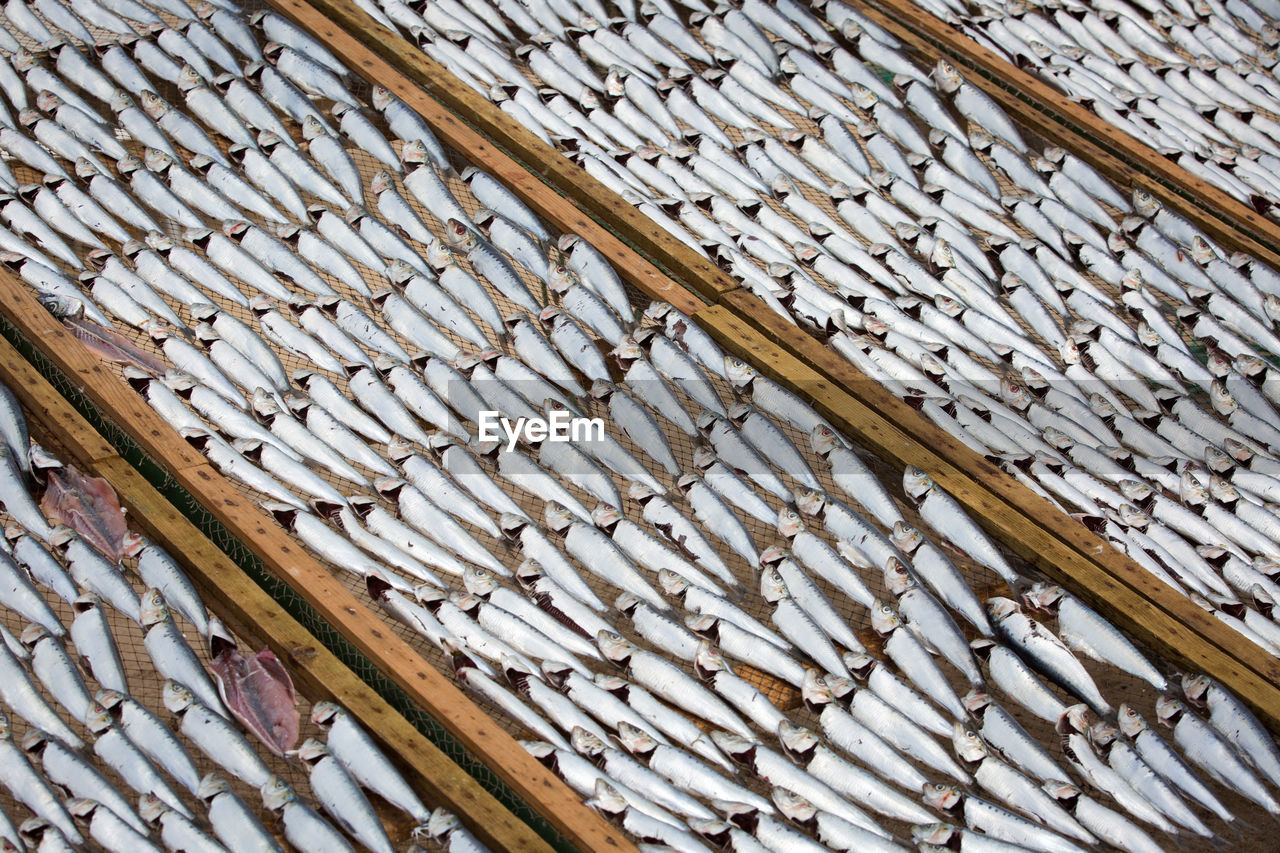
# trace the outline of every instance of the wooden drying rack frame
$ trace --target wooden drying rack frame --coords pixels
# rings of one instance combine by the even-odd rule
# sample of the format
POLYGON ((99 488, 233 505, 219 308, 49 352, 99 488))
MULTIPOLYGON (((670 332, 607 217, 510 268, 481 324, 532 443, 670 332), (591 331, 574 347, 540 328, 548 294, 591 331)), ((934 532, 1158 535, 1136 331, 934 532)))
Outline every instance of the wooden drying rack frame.
MULTIPOLYGON (((25 409, 34 439, 49 436, 71 454, 65 461, 111 483, 128 514, 130 525, 167 550, 191 576, 210 609, 245 642, 270 648, 285 664, 300 691, 315 702, 324 699, 340 702, 378 741, 428 803, 455 811, 482 840, 496 849, 551 851, 550 847, 417 729, 304 628, 136 470, 8 340, 0 336, 0 380, 16 394, 25 409)), ((203 478, 207 465, 196 465, 192 475, 203 478)), ((64 344, 51 335, 50 343, 64 344)))
MULTIPOLYGON (((603 252, 627 281, 650 298, 668 301, 688 314, 732 353, 804 397, 848 435, 898 468, 911 464, 923 468, 997 540, 1104 613, 1118 626, 1182 667, 1212 674, 1249 703, 1271 729, 1280 734, 1280 663, 1165 586, 1133 562, 869 380, 814 337, 770 312, 711 263, 653 225, 641 213, 454 78, 418 49, 376 24, 349 0, 267 0, 270 6, 312 33, 370 83, 385 86, 423 116, 447 145, 496 176, 552 226, 581 235, 603 252)), ((483 712, 215 470, 40 306, 23 282, 0 271, 0 312, 156 463, 415 702, 579 849, 635 851, 634 845, 531 757, 483 712)), ((418 766, 416 779, 494 849, 547 850, 546 845, 419 736, 344 669, 300 629, 283 631, 290 619, 247 579, 221 586, 225 560, 207 540, 195 543, 187 567, 198 575, 210 571, 208 587, 216 605, 242 617, 227 620, 261 636, 302 671, 305 686, 369 702, 363 722, 418 766), (316 654, 293 655, 293 648, 314 648, 316 654)), ((161 521, 186 537, 180 518, 102 439, 86 442, 84 464, 113 483, 146 531, 161 541, 161 521)), ((48 408, 47 426, 62 438, 70 421, 56 401, 23 399, 48 408)), ((1210 235, 1240 248, 1253 246, 1228 220, 1210 235)), ((933 44, 914 36, 913 46, 936 59, 933 44)), ((1182 197, 1173 194, 1165 201, 1191 217, 1182 197)), ((1053 127, 1028 120, 1036 130, 1057 142, 1053 127)), ((1096 150, 1070 142, 1070 148, 1093 160, 1096 150)), ((1271 260, 1263 246, 1248 249, 1271 260)))
MULTIPOLYGON (((349 0, 267 0, 272 7, 312 33, 368 81, 389 88, 426 119, 446 143, 506 181, 540 215, 562 229, 576 231, 601 248, 626 280, 654 299, 666 299, 687 312, 727 350, 804 397, 854 439, 899 468, 913 464, 925 470, 1003 545, 1085 600, 1150 647, 1188 669, 1211 673, 1248 702, 1272 730, 1280 735, 1280 661, 1240 639, 1234 631, 1151 576, 1148 572, 867 378, 819 340, 770 311, 713 264, 652 223, 636 209, 465 85, 416 47, 381 27, 349 0)), ((1173 208, 1204 225, 1214 239, 1280 264, 1280 257, 1236 227, 1228 213, 1212 221, 1159 181, 1141 182, 1173 208)), ((1089 159, 1124 185, 1135 179, 1117 158, 1035 115, 1031 128, 1089 159)), ((880 12, 853 1, 933 61, 940 55, 932 44, 909 33, 880 12)), ((1166 162, 1164 175, 1187 186, 1204 185, 1166 162)), ((1023 119, 1028 105, 1010 100, 1006 91, 1002 103, 1023 119)), ((900 0, 891 0, 904 20, 920 18, 900 0)), ((998 87, 982 76, 977 81, 995 97, 998 87)), ((1253 226, 1260 217, 1242 217, 1253 226)))

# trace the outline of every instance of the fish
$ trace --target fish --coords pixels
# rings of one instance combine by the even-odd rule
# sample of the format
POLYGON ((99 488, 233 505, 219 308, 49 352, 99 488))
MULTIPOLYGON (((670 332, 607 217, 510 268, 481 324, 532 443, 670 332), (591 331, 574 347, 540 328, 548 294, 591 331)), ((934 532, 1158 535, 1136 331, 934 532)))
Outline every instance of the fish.
MULTIPOLYGON (((24 746, 21 750, 14 744, 9 719, 0 714, 0 752, 5 756, 4 769, 0 773, 0 781, 15 800, 24 804, 41 818, 57 828, 69 840, 80 844, 83 840, 57 793, 27 759, 24 746)), ((65 742, 59 739, 58 743, 71 756, 71 748, 80 745, 79 741, 65 742)), ((29 731, 46 740, 52 736, 32 727, 29 731)), ((20 712, 18 707, 9 704, 10 708, 20 712)), ((58 738, 56 732, 52 737, 58 738)))
POLYGON ((420 825, 428 822, 431 813, 385 755, 348 711, 333 701, 316 702, 311 711, 311 720, 326 731, 326 743, 332 753, 362 786, 377 793, 384 799, 401 809, 420 825))
POLYGON ((256 815, 232 790, 226 781, 216 773, 209 773, 201 781, 198 797, 208 808, 208 819, 217 839, 229 849, 254 848, 271 853, 284 853, 272 834, 263 826, 256 815))
POLYGON ((126 851, 144 851, 144 853, 160 853, 160 848, 150 842, 143 831, 137 829, 95 800, 80 798, 73 798, 67 802, 67 811, 87 826, 90 837, 110 853, 126 853, 126 851))
POLYGON ((595 639, 604 658, 625 670, 640 684, 688 711, 745 737, 749 734, 750 730, 740 716, 712 693, 663 657, 640 649, 616 633, 603 631, 595 639))
POLYGON ((88 662, 88 668, 93 678, 99 685, 128 694, 128 683, 123 663, 101 606, 102 601, 90 592, 78 597, 72 604, 76 614, 70 629, 71 640, 79 656, 88 662))
MULTIPOLYGON (((173 680, 167 680, 163 686, 163 702, 168 711, 178 716, 180 733, 211 759, 226 771, 254 787, 261 787, 271 775, 269 768, 243 734, 224 716, 202 704, 188 688, 173 680)), ((200 780, 199 786, 204 787, 204 780, 200 780)))
POLYGON ((274 774, 261 790, 263 807, 279 816, 283 825, 285 839, 296 848, 355 852, 343 834, 300 799, 291 786, 274 774))
MULTIPOLYGON (((189 819, 194 816, 154 763, 122 732, 108 712, 95 702, 91 702, 85 715, 86 726, 95 735, 94 746, 95 755, 134 790, 143 794, 153 794, 189 819)), ((131 809, 123 818, 136 825, 139 819, 131 809)))
POLYGON ((161 842, 168 850, 173 848, 189 850, 193 853, 216 853, 223 848, 189 819, 167 805, 157 797, 151 794, 144 794, 140 801, 138 810, 139 814, 147 824, 157 831, 161 842))
POLYGON ((271 651, 265 649, 248 658, 239 652, 233 639, 215 622, 211 622, 209 633, 211 664, 221 699, 234 718, 260 738, 273 754, 282 755, 296 744, 299 730, 299 716, 296 710, 293 686, 287 671, 271 651))

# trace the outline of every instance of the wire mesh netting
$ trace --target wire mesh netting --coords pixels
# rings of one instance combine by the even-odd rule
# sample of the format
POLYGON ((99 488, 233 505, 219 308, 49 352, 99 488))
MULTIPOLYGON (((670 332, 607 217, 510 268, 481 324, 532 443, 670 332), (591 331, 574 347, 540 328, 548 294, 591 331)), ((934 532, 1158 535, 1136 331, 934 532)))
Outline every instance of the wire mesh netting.
MULTIPOLYGON (((1106 695, 1124 699, 1150 712, 1156 698, 1152 688, 1109 667, 1091 664, 1090 668, 1106 695)), ((816 720, 799 704, 796 690, 782 681, 744 666, 738 670, 798 723, 817 729, 816 720)), ((772 609, 757 592, 758 569, 726 547, 718 550, 745 590, 738 603, 753 616, 768 624, 772 609)), ((819 585, 868 649, 881 654, 881 646, 871 626, 867 609, 821 579, 819 585)), ((827 493, 856 504, 859 495, 843 495, 832 479, 829 466, 812 453, 809 438, 784 422, 779 428, 799 451, 827 493)), ((958 553, 950 555, 980 597, 1009 593, 995 574, 958 553)), ((347 148, 358 169, 371 216, 382 218, 373 189, 375 175, 386 167, 362 149, 347 148)), ((399 192, 439 242, 430 245, 414 243, 415 250, 425 257, 449 242, 446 226, 410 192, 399 192)), ((659 418, 664 437, 682 472, 694 470, 693 458, 700 444, 659 418)), ((903 497, 897 470, 865 453, 864 460, 891 491, 909 522, 924 529, 923 523, 903 497)), ((479 220, 479 202, 457 174, 470 162, 456 152, 450 152, 454 172, 447 176, 447 184, 470 219, 479 220)), ((623 447, 637 459, 646 460, 645 452, 624 432, 613 427, 607 405, 586 396, 574 401, 586 415, 603 418, 623 447)), ((477 526, 466 525, 468 534, 510 569, 524 557, 511 543, 490 536, 477 526)), ((452 676, 452 662, 422 637, 395 622, 392 627, 441 671, 452 676)), ((774 526, 752 517, 742 516, 757 551, 784 541, 774 526)), ((351 284, 320 271, 326 285, 376 319, 378 313, 351 284)), ((202 528, 212 531, 217 544, 246 558, 242 543, 233 542, 197 505, 184 508, 199 515, 202 528)), ((523 284, 542 304, 556 304, 560 297, 539 278, 517 266, 523 284)), ((346 496, 362 492, 393 512, 398 507, 368 489, 321 471, 317 472, 346 496)), ((1013 702, 1009 707, 1040 743, 1057 744, 1052 727, 1016 709, 1013 702)), ((604 601, 612 601, 619 590, 596 574, 591 565, 581 565, 583 578, 604 601)), ((275 596, 294 612, 309 612, 301 598, 277 581, 263 578, 275 596)), ((256 318, 244 306, 210 293, 209 298, 221 310, 256 328, 256 318)), ((378 605, 369 598, 363 578, 338 565, 333 568, 358 598, 376 609, 378 605)), ((543 503, 539 495, 511 490, 511 495, 534 520, 543 518, 543 503)), ((277 346, 275 353, 291 376, 297 370, 318 370, 317 365, 277 346)), ((447 750, 482 781, 497 785, 497 777, 453 746, 447 750)), ((503 318, 524 310, 486 282, 486 292, 503 318)), ((311 613, 303 622, 327 644, 341 642, 333 628, 311 613)), ((621 509, 627 518, 640 518, 641 508, 628 494, 626 479, 615 475, 615 485, 623 496, 621 509)), ((800 191, 829 216, 840 218, 832 198, 804 185, 800 191)), ((691 507, 677 495, 674 478, 649 464, 652 475, 669 490, 672 502, 692 515, 691 507)), ((477 699, 483 709, 515 736, 529 735, 491 703, 477 699)), ((879 570, 863 570, 859 574, 878 598, 891 599, 879 570)), ((375 269, 359 268, 368 289, 377 292, 389 284, 375 269)), ((135 344, 159 356, 164 351, 139 330, 121 329, 131 334, 135 344)), ((371 663, 362 659, 347 658, 365 679, 382 680, 371 663)), ((739 399, 730 385, 716 378, 713 385, 724 404, 739 399)), ((619 616, 615 621, 621 631, 643 648, 653 648, 619 616)), ((787 114, 796 126, 808 134, 819 131, 808 115, 787 114)), ((784 220, 804 230, 808 225, 780 204, 774 209, 784 220)), ((588 509, 598 501, 589 493, 569 483, 568 488, 588 509)), ((382 328, 406 351, 413 352, 415 345, 381 323, 382 328)), ((20 164, 10 161, 21 182, 33 181, 39 177, 20 164)), ((172 103, 181 103, 183 96, 172 87, 160 85, 160 94, 172 103)), ((487 335, 490 342, 508 353, 516 351, 512 340, 487 335)), ((681 389, 679 400, 688 413, 697 413, 699 405, 681 389)), ((494 462, 482 456, 478 462, 489 475, 502 482, 494 462)), ((1223 791, 1221 796, 1238 812, 1249 813, 1247 805, 1223 791)), ((454 344, 465 350, 477 345, 446 329, 454 344)), ((170 306, 187 322, 190 307, 169 299, 170 306)), ((1029 578, 1038 573, 1010 555, 1005 556, 1029 578)), ((453 591, 462 592, 461 578, 445 575, 444 582, 453 591)), ((480 273, 464 255, 453 258, 467 272, 480 273)), ((760 495, 773 510, 782 509, 782 501, 774 495, 760 495)), ((347 376, 335 373, 328 376, 341 389, 347 392, 347 376)), ((750 139, 734 128, 725 128, 735 144, 750 139)), ((269 497, 241 485, 249 498, 258 502, 269 497)), ((955 689, 962 694, 968 688, 953 671, 955 689)), ((171 228, 170 237, 181 243, 184 236, 178 228, 171 228)), ((767 793, 767 787, 758 779, 750 783, 759 792, 767 793)), ((833 536, 813 526, 829 544, 836 544, 833 536)), ((637 311, 645 307, 639 294, 632 292, 637 311)), ((908 834, 906 826, 891 825, 900 837, 908 834)), ((64 380, 60 389, 71 395, 76 390, 64 380)), ((114 440, 123 440, 117 428, 107 427, 114 440)), ((289 129, 297 139, 303 138, 299 128, 291 123, 289 129)), ((379 473, 365 468, 361 472, 371 481, 379 473)), ((790 488, 801 484, 781 471, 790 488)), ((414 715, 414 722, 430 725, 419 713, 414 715)), ((1006 366, 992 363, 991 367, 1003 373, 1006 366)), ((387 132, 379 117, 374 117, 380 130, 387 132)), ((1062 762, 1062 752, 1055 746, 1055 758, 1062 762)), ((394 227, 405 224, 393 219, 386 223, 394 227)), ((164 478, 161 462, 154 474, 164 478)), ((762 732, 762 740, 770 741, 772 733, 762 732)), ((478 312, 472 312, 477 323, 484 322, 478 312)), ((1010 191, 1013 185, 1004 182, 1001 190, 1010 191)), ((306 201, 321 202, 319 197, 308 196, 306 201)), ((332 555, 319 553, 319 559, 332 559, 332 555)), ((131 150, 137 152, 136 143, 128 141, 131 150)), ((111 412, 99 413, 109 422, 111 412)), ((592 664, 603 672, 605 664, 592 664)), ((425 454, 425 448, 415 447, 416 452, 425 454)), ((1025 326, 1029 336, 1036 332, 1025 326)))

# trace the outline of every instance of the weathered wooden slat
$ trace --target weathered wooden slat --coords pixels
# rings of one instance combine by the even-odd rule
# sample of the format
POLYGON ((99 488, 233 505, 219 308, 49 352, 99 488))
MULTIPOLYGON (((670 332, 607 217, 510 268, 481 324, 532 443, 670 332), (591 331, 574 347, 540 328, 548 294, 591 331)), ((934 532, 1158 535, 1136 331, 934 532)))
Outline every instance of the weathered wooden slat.
MULTIPOLYGON (((562 835, 581 850, 635 851, 633 844, 595 812, 583 806, 580 798, 529 753, 334 577, 328 568, 312 557, 259 508, 246 501, 240 489, 193 452, 122 380, 102 367, 96 358, 38 303, 26 285, 8 272, 0 272, 0 311, 66 375, 77 378, 85 395, 126 432, 225 528, 254 552, 267 570, 284 581, 415 702, 552 824, 562 835)), ((525 838, 528 844, 543 850, 531 832, 525 838)))
POLYGON ((212 611, 245 642, 270 648, 288 667, 297 687, 311 700, 329 699, 341 703, 363 727, 373 734, 428 803, 451 810, 488 845, 497 850, 550 851, 547 845, 322 645, 204 535, 125 460, 6 340, 0 337, 0 382, 13 389, 27 410, 34 435, 46 431, 75 457, 67 460, 110 482, 128 514, 130 525, 167 550, 191 576, 212 611))
POLYGON ((323 40, 326 46, 371 83, 386 87, 425 117, 442 141, 504 182, 547 221, 566 231, 578 233, 606 255, 627 281, 691 314, 703 301, 670 279, 651 263, 629 250, 628 243, 705 296, 736 287, 716 266, 678 241, 655 239, 657 229, 647 217, 575 164, 453 77, 448 70, 396 35, 390 35, 350 0, 267 0, 269 5, 323 40), (369 37, 359 40, 348 33, 366 33, 369 37), (602 228, 592 217, 609 223, 610 229, 602 228), (478 127, 479 133, 458 117, 478 127))
MULTIPOLYGON (((1175 654, 1175 659, 1239 680, 1238 689, 1280 732, 1280 695, 1266 685, 1280 683, 1280 668, 1253 649, 1245 648, 1229 629, 1161 587, 1136 565, 902 403, 804 331, 777 318, 744 289, 726 285, 721 271, 665 261, 690 250, 596 185, 586 201, 569 162, 513 122, 493 105, 450 78, 444 70, 402 40, 396 44, 348 0, 317 0, 310 7, 300 0, 271 0, 321 37, 341 43, 363 75, 370 76, 380 56, 412 82, 406 92, 419 85, 432 97, 411 103, 429 110, 444 106, 444 122, 456 112, 559 191, 579 201, 606 225, 659 263, 689 288, 717 303, 693 315, 725 345, 771 375, 778 369, 770 359, 784 359, 789 368, 775 375, 823 409, 857 402, 860 412, 889 416, 842 419, 855 438, 905 465, 908 460, 926 469, 1001 541, 1119 620, 1142 641, 1175 654), (380 34, 362 41, 374 44, 378 57, 359 54, 326 19, 327 15, 349 30, 380 34), (638 223, 647 239, 633 240, 638 223), (1152 622, 1145 614, 1166 613, 1152 622), (711 284, 697 276, 713 274, 711 284)), ((1028 116, 1031 129, 1078 148, 1053 119, 1019 107, 1019 117, 1028 116)), ((1184 201, 1154 178, 1139 175, 1138 184, 1163 194, 1180 212, 1189 213, 1184 201)), ((1237 242, 1222 238, 1225 243, 1265 256, 1266 248, 1243 237, 1237 242)), ((1102 151, 1121 182, 1132 176, 1121 161, 1102 151)), ((654 299, 645 282, 632 281, 654 299)), ((1216 240, 1223 232, 1206 229, 1216 240)))
MULTIPOLYGON (((837 426, 899 469, 912 464, 925 470, 995 539, 1103 613, 1116 625, 1169 658, 1196 671, 1210 672, 1249 703, 1276 733, 1280 730, 1280 662, 1240 638, 1236 633, 1163 584, 1087 530, 950 437, 931 445, 904 429, 891 405, 881 409, 874 401, 858 400, 855 391, 884 391, 850 366, 831 365, 829 359, 842 360, 815 340, 818 351, 798 356, 777 345, 782 329, 762 329, 727 306, 716 305, 702 311, 694 318, 728 351, 807 399, 837 426), (806 355, 827 369, 822 371, 805 359, 806 355)), ((904 405, 890 396, 886 402, 904 405)))
POLYGON ((1136 186, 1144 189, 1187 218, 1230 251, 1246 251, 1274 268, 1280 268, 1280 224, 1193 174, 1065 96, 1045 82, 1010 63, 931 14, 903 0, 854 0, 853 5, 906 43, 933 58, 941 54, 964 70, 967 79, 982 89, 1017 120, 1046 139, 1085 159, 1120 187, 1136 186))

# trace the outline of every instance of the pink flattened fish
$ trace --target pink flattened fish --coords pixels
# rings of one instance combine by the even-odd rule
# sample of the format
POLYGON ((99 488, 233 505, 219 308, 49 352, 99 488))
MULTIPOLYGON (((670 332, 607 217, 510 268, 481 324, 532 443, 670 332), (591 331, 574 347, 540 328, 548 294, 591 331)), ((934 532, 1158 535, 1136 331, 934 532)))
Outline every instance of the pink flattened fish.
POLYGON ((128 532, 123 511, 114 490, 106 480, 87 476, 72 466, 64 466, 46 469, 47 486, 40 505, 47 518, 71 528, 113 562, 119 562, 123 555, 125 538, 128 532))
POLYGON ((234 642, 219 625, 210 625, 211 668, 224 704, 234 717, 265 744, 275 755, 282 756, 296 745, 300 730, 300 716, 295 706, 295 692, 288 672, 273 652, 266 648, 248 658, 239 652, 234 642))
POLYGON ((166 364, 156 356, 142 349, 121 334, 81 316, 67 316, 60 318, 68 331, 99 357, 107 361, 134 366, 155 376, 162 376, 167 368, 166 364))

